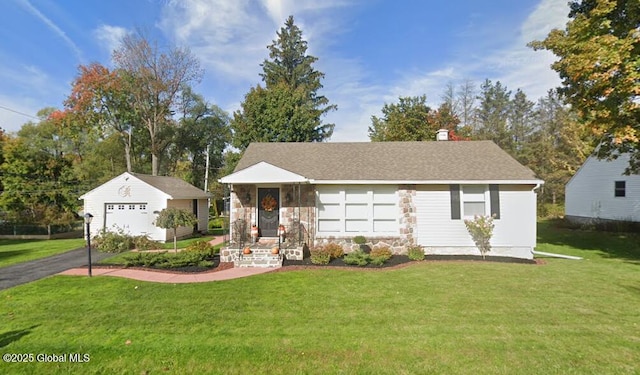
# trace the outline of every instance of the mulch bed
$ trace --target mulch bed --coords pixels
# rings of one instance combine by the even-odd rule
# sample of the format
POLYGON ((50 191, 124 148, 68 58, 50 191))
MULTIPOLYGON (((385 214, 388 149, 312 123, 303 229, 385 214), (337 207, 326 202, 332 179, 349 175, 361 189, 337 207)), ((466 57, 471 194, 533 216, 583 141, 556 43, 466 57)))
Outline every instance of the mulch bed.
MULTIPOLYGON (((405 255, 395 255, 381 266, 369 264, 365 266, 349 265, 343 262, 342 258, 336 259, 332 259, 328 265, 318 265, 311 263, 310 257, 302 260, 290 260, 284 259, 282 268, 275 268, 273 272, 278 272, 309 269, 344 269, 374 271, 399 269, 410 265, 415 262, 411 260, 405 255)), ((480 256, 464 255, 426 255, 424 262, 492 262, 505 263, 528 264, 545 264, 544 259, 534 259, 532 260, 506 257, 491 256, 484 259, 480 256)), ((220 262, 217 256, 211 260, 215 263, 213 267, 203 267, 193 266, 168 269, 149 267, 126 267, 114 265, 93 266, 93 268, 122 268, 170 273, 207 273, 216 272, 233 268, 234 266, 232 262, 220 262)))

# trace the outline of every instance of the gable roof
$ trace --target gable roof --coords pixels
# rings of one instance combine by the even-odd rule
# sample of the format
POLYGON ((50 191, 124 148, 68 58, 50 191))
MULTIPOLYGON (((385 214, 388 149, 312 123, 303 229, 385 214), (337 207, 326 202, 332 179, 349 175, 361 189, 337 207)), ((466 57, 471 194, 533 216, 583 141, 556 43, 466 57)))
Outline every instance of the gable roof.
POLYGON ((209 198, 210 194, 192 185, 181 179, 167 176, 155 176, 143 174, 124 172, 105 183, 80 196, 79 199, 85 199, 86 196, 91 194, 105 185, 117 180, 124 176, 132 176, 168 195, 168 199, 200 199, 209 198))
POLYGON ((194 186, 179 178, 166 176, 156 176, 134 173, 129 173, 133 176, 154 187, 170 196, 173 199, 187 199, 208 198, 210 194, 194 186))
POLYGON ((448 183, 470 181, 485 182, 542 183, 529 168, 525 167, 491 141, 433 141, 429 142, 371 142, 337 143, 254 143, 250 144, 230 177, 260 162, 264 162, 304 177, 311 183, 338 183, 342 182, 361 183, 367 182, 408 183, 448 183))

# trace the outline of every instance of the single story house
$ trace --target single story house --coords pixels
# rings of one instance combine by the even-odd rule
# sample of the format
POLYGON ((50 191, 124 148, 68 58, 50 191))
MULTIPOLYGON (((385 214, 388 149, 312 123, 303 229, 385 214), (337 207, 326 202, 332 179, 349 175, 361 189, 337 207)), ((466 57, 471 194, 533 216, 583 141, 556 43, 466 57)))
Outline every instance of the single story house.
POLYGON ((624 175, 625 170, 629 164, 630 154, 623 154, 614 160, 600 160, 595 156, 590 156, 565 186, 565 217, 571 221, 581 223, 597 221, 623 221, 640 222, 640 175, 624 175))
POLYGON ((352 241, 354 236, 363 235, 370 247, 388 246, 396 253, 405 253, 408 246, 421 245, 427 254, 480 254, 466 228, 464 221, 478 215, 495 215, 495 228, 491 243, 494 249, 488 254, 530 259, 536 243, 536 190, 543 182, 528 168, 522 165, 491 141, 448 141, 446 135, 433 142, 310 143, 252 143, 246 150, 233 173, 219 180, 231 186, 230 206, 231 240, 237 242, 246 236, 246 228, 257 225, 260 237, 277 239, 279 226, 283 225, 287 232, 291 228, 311 246, 334 242, 343 245, 347 252, 358 247, 352 241))
POLYGON ((92 214, 91 235, 95 236, 102 230, 112 231, 121 230, 131 235, 147 235, 151 240, 161 241, 172 240, 174 231, 160 228, 154 225, 155 218, 162 209, 173 207, 187 210, 194 213, 198 219, 198 223, 193 227, 179 227, 177 231, 178 237, 188 236, 195 231, 208 231, 208 193, 178 178, 163 176, 155 176, 126 172, 82 195, 79 199, 84 200, 84 212, 92 214))

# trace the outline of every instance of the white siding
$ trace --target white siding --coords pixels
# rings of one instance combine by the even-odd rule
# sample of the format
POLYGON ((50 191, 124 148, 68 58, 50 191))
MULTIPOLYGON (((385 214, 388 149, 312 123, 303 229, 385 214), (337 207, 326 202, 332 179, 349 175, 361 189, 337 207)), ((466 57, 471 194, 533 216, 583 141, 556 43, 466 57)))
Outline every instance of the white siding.
POLYGON ((629 155, 625 154, 613 161, 599 160, 594 157, 589 157, 585 163, 567 184, 565 191, 565 212, 567 216, 575 216, 589 218, 597 218, 617 220, 640 221, 640 176, 636 175, 627 176, 622 174, 628 165, 629 155), (626 197, 614 197, 615 181, 626 181, 626 197))
POLYGON ((159 211, 165 208, 166 204, 166 194, 152 187, 140 180, 127 174, 123 174, 102 185, 85 195, 84 204, 84 213, 91 213, 94 217, 91 224, 92 237, 96 235, 106 226, 106 204, 146 204, 147 215, 136 216, 136 220, 144 220, 144 223, 135 226, 140 229, 142 233, 131 233, 135 235, 144 234, 155 240, 165 240, 165 230, 157 227, 152 223, 155 219, 154 211, 159 211))
MULTIPOLYGON (((451 203, 449 185, 418 186, 415 198, 417 227, 417 243, 428 248, 431 253, 439 253, 438 248, 442 248, 442 253, 453 254, 479 254, 467 230, 463 220, 451 220, 451 203)), ((530 250, 534 249, 536 242, 536 194, 532 191, 533 185, 499 185, 500 209, 500 219, 494 220, 495 225, 493 237, 491 243, 495 249, 488 255, 504 255, 531 258, 530 250)), ((487 199, 487 205, 491 204, 487 199)))
MULTIPOLYGON (((169 200, 166 208, 177 208, 189 212, 193 212, 193 199, 181 199, 179 200, 169 200)), ((189 235, 193 233, 193 227, 177 227, 176 234, 178 238, 184 237, 189 235)), ((165 240, 169 241, 173 241, 173 229, 166 230, 166 235, 165 240)))

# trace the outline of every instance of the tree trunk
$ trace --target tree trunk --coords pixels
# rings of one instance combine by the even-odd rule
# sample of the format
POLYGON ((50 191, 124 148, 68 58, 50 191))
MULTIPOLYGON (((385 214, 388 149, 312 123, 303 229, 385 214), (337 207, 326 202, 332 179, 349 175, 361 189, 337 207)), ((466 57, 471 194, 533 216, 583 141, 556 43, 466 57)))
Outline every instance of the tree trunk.
POLYGON ((177 252, 177 228, 173 228, 174 236, 174 252, 177 252))

